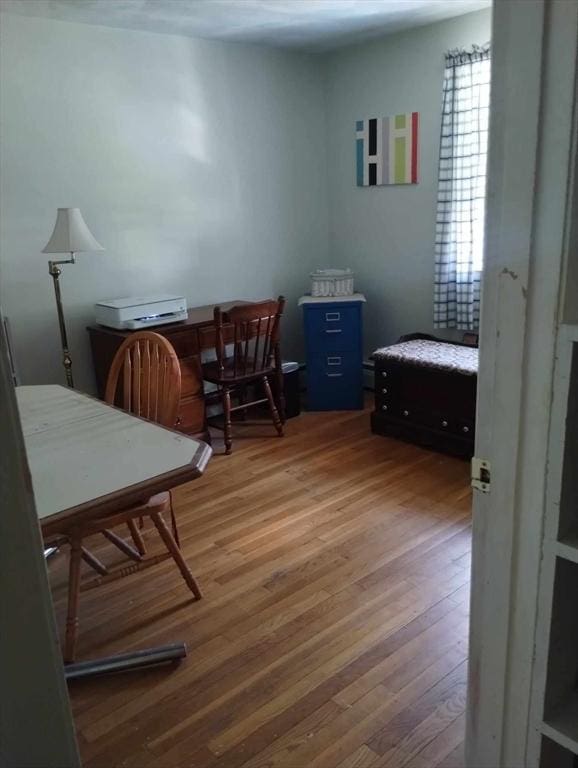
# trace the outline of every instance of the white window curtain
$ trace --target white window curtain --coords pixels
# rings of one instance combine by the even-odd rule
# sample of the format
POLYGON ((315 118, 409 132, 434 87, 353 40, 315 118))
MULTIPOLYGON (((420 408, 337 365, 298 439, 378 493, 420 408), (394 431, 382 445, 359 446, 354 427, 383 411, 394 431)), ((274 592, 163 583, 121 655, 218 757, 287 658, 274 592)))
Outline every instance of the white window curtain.
POLYGON ((477 331, 479 323, 481 273, 483 266, 484 227, 488 130, 490 98, 490 44, 481 47, 475 46, 470 50, 455 50, 447 53, 443 92, 442 124, 440 148, 435 250, 434 324, 436 328, 457 328, 477 331))

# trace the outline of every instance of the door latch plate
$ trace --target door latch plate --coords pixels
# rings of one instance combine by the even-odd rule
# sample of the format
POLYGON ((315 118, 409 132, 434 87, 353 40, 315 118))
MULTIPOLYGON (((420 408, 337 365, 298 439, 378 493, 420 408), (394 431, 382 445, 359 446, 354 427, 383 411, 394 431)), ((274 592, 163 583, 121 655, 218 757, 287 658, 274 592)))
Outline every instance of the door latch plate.
POLYGON ((491 466, 489 461, 475 457, 474 456, 471 461, 471 484, 472 488, 482 491, 484 493, 489 493, 491 488, 491 466))

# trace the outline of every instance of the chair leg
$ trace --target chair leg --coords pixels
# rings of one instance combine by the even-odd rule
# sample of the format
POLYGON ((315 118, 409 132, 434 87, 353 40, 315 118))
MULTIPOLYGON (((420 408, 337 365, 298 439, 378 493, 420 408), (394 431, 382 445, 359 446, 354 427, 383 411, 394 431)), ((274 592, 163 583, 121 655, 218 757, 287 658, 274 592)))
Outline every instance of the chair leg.
POLYGON ((130 518, 127 523, 132 539, 140 555, 142 556, 146 554, 146 548, 143 537, 135 520, 130 518))
POLYGON ((151 518, 161 537, 164 543, 179 569, 184 580, 197 599, 201 599, 202 593, 197 582, 185 561, 183 556, 161 514, 159 512, 151 514, 151 518))
POLYGON ((170 510, 171 524, 173 537, 178 547, 180 548, 180 539, 175 515, 172 496, 172 491, 169 490, 169 498, 170 510))
POLYGON ((81 556, 84 561, 98 573, 102 576, 108 574, 108 570, 101 561, 97 558, 87 549, 83 546, 81 546, 81 556))
POLYGON ((224 428, 225 452, 228 456, 232 449, 232 434, 231 411, 231 400, 229 388, 225 386, 222 392, 222 399, 224 415, 224 428))
POLYGON ((180 549, 180 539, 177 526, 174 510, 171 505, 170 515, 171 519, 172 534, 176 544, 180 549))
POLYGON ((274 425, 279 436, 283 436, 283 426, 274 400, 269 382, 266 376, 263 376, 263 385, 270 409, 274 425))
POLYGON ((78 613, 80 586, 80 569, 82 554, 82 540, 80 535, 75 531, 70 537, 70 550, 69 573, 67 617, 66 622, 64 654, 64 662, 69 663, 74 661, 76 643, 77 639, 79 622, 78 613))
POLYGON ((142 555, 115 533, 105 528, 102 532, 103 535, 125 554, 132 559, 138 562, 142 561, 142 555))
POLYGON ((286 420, 286 416, 285 411, 286 408, 284 390, 284 379, 282 371, 280 370, 277 376, 278 407, 279 417, 282 424, 285 424, 286 420))

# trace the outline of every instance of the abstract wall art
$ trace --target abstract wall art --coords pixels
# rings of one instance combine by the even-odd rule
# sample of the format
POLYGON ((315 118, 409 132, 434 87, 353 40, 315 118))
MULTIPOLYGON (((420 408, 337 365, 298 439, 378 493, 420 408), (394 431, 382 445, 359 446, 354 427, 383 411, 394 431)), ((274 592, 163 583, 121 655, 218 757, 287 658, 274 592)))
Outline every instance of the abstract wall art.
POLYGON ((412 112, 389 117, 360 120, 356 121, 356 172, 357 186, 373 186, 418 183, 418 150, 419 116, 417 112, 412 112))

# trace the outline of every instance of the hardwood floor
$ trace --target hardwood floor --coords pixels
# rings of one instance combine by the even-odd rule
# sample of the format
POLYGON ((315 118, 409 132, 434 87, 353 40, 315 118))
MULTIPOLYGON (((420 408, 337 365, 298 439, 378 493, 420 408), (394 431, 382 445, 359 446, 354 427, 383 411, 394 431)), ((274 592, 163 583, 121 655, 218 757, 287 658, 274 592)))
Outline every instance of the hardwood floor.
MULTIPOLYGON (((215 456, 203 478, 174 492, 183 551, 204 592, 204 600, 194 603, 171 560, 81 594, 78 659, 176 641, 186 641, 190 653, 181 666, 70 684, 70 690, 84 765, 90 768, 121 766, 140 768, 358 768, 462 766, 466 678, 470 536, 470 500, 468 463, 369 433, 369 412, 332 414, 310 413, 288 422, 284 440, 273 436, 271 425, 235 424, 232 456, 215 456)), ((59 623, 63 623, 66 557, 61 553, 50 566, 59 623)), ((120 556, 98 536, 89 543, 94 552, 110 563, 120 556)), ((160 551, 154 530, 145 531, 151 554, 160 551)))

